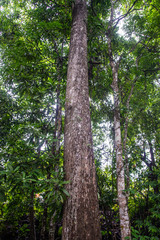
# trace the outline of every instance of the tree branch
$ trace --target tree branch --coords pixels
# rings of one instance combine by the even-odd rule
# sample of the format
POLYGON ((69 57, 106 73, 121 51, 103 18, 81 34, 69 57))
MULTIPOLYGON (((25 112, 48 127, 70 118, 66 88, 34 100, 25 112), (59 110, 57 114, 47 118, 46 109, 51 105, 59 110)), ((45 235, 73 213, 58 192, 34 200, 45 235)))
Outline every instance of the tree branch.
MULTIPOLYGON (((128 15, 134 11, 139 10, 143 10, 141 9, 133 9, 132 11, 125 13, 127 14, 121 15, 118 19, 117 17, 117 21, 114 26, 113 29, 115 29, 119 22, 123 19, 128 15)), ((116 19, 113 20, 116 21, 116 19)))

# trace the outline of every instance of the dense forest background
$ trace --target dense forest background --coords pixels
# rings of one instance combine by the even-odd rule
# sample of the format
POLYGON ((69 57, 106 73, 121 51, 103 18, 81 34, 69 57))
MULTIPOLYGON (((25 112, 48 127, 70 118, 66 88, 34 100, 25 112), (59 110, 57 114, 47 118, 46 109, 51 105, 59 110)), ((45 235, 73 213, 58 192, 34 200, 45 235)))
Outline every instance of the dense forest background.
MULTIPOLYGON (((63 167, 64 147, 64 136, 65 96, 70 36, 72 20, 72 10, 74 1, 68 0, 2 0, 0 4, 0 52, 0 136, 0 228, 0 240, 37 239, 61 239, 63 203, 68 195, 65 186, 63 167)), ((114 1, 104 0, 91 0, 87 2, 88 14, 88 65, 90 108, 91 113, 94 153, 96 165, 100 211, 101 231, 103 240, 114 239, 121 239, 117 196, 115 142, 114 135, 114 109, 113 96, 115 91, 114 87, 112 63, 116 66, 118 77, 118 86, 122 145, 126 184, 124 193, 127 197, 132 235, 132 239, 151 240, 160 239, 160 118, 160 93, 159 89, 160 65, 159 57, 160 53, 160 0, 118 0, 114 1)))

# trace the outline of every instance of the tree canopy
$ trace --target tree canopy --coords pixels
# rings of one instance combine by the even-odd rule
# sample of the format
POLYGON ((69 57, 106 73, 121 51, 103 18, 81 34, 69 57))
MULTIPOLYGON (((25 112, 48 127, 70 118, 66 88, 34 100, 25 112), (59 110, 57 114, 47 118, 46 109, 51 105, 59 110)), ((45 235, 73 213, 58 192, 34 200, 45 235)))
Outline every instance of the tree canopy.
MULTIPOLYGON (((38 239, 61 239, 62 231, 62 216, 64 200, 70 196, 66 189, 68 182, 64 180, 63 162, 64 158, 64 133, 65 101, 70 35, 72 20, 72 11, 74 0, 5 0, 0 3, 0 52, 0 131, 1 135, 0 142, 0 236, 1 240, 10 239, 34 239, 35 234, 38 239), (54 238, 51 238, 51 229, 54 230, 54 238)), ((117 81, 119 104, 120 125, 122 141, 122 156, 124 161, 125 179, 125 186, 124 193, 127 197, 131 228, 132 239, 160 239, 160 233, 160 142, 160 93, 159 89, 160 65, 160 28, 160 4, 158 0, 119 0, 115 1, 91 0, 87 1, 88 18, 87 25, 88 37, 88 68, 90 107, 91 114, 94 154, 96 166, 102 239, 121 239, 119 208, 117 200, 115 140, 114 117, 115 107, 113 97, 115 93, 113 78, 112 63, 114 63, 118 74, 117 81)))

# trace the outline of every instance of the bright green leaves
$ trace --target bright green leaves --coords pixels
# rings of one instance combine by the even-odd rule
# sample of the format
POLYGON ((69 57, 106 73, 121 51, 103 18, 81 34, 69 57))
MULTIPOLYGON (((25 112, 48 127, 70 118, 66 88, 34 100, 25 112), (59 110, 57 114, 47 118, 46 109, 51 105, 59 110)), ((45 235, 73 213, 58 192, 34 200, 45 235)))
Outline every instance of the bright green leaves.
MULTIPOLYGON (((34 191, 34 199, 36 218, 41 221, 44 204, 49 204, 49 215, 56 209, 60 213, 65 198, 70 196, 65 189, 67 182, 63 182, 63 138, 62 136, 60 153, 54 155, 51 151, 52 146, 57 143, 57 139, 53 136, 55 129, 56 104, 57 89, 59 88, 62 107, 64 111, 66 78, 67 72, 67 62, 69 50, 69 38, 71 23, 72 1, 59 0, 55 1, 46 0, 22 1, 1 1, 2 9, 0 14, 1 28, 0 40, 1 56, 0 123, 0 157, 1 161, 0 176, 0 213, 4 223, 3 228, 5 230, 6 218, 10 221, 13 231, 20 229, 23 234, 28 231, 26 224, 19 226, 17 221, 28 214, 29 201, 31 192, 34 191), (58 157, 59 159, 58 173, 55 171, 58 157)), ((134 5, 129 15, 122 20, 124 33, 118 34, 118 24, 113 30, 111 43, 115 62, 121 57, 119 68, 119 82, 122 131, 124 139, 124 123, 128 116, 128 128, 127 149, 129 161, 130 178, 129 199, 129 207, 133 229, 132 234, 134 239, 155 239, 160 235, 158 227, 160 223, 159 208, 159 194, 155 194, 154 190, 160 183, 159 161, 160 125, 159 114, 160 110, 159 79, 159 47, 160 33, 159 29, 160 17, 160 4, 158 0, 132 1, 124 0, 115 4, 115 24, 119 17, 124 14, 134 5), (149 142, 152 144, 156 165, 151 171, 143 160, 145 153, 148 166, 151 162, 149 142), (133 85, 133 91, 128 108, 126 104, 133 85), (157 176, 157 180, 151 179, 152 175, 157 176)), ((108 54, 107 36, 106 36, 110 13, 110 1, 97 0, 88 2, 88 64, 90 103, 93 125, 93 130, 95 150, 95 157, 97 161, 97 167, 102 162, 109 165, 105 170, 97 169, 101 210, 105 209, 106 216, 102 217, 103 226, 102 228, 104 236, 111 238, 113 233, 107 222, 109 218, 118 233, 118 207, 116 197, 116 174, 115 157, 113 151, 113 119, 112 76, 108 54)))
MULTIPOLYGON (((36 214, 41 217, 43 210, 43 204, 49 204, 48 211, 51 215, 52 210, 55 209, 60 212, 64 200, 68 193, 65 189, 66 182, 63 181, 63 174, 59 166, 63 164, 63 153, 61 153, 62 147, 59 152, 54 155, 52 151, 54 138, 57 95, 57 87, 62 88, 61 97, 64 104, 64 91, 66 75, 66 64, 68 53, 68 41, 67 39, 70 26, 66 24, 71 14, 63 8, 59 6, 52 6, 53 2, 48 1, 48 5, 42 7, 39 0, 36 7, 30 2, 23 2, 24 6, 20 6, 20 2, 14 1, 13 5, 3 9, 0 16, 3 21, 1 27, 1 78, 3 82, 1 85, 0 106, 1 136, 1 151, 0 156, 2 160, 1 175, 0 184, 1 182, 1 198, 3 210, 1 214, 4 222, 11 221, 12 232, 16 231, 14 227, 23 217, 28 215, 31 193, 40 194, 42 202, 38 201, 34 197, 34 204, 36 207, 36 214), (15 218, 11 220, 9 215, 16 212, 15 218), (59 163, 57 159, 60 159, 59 163)), ((24 224, 21 230, 25 232, 24 235, 28 230, 24 224)))

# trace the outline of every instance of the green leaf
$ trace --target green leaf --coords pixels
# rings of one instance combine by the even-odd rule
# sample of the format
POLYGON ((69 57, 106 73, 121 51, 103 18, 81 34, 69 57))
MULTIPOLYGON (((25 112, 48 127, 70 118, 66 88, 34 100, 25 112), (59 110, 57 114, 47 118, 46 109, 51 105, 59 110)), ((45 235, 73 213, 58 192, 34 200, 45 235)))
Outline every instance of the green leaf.
POLYGON ((65 194, 65 195, 69 197, 70 196, 66 189, 62 189, 62 190, 65 194))

